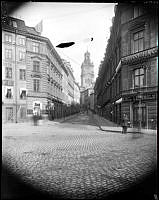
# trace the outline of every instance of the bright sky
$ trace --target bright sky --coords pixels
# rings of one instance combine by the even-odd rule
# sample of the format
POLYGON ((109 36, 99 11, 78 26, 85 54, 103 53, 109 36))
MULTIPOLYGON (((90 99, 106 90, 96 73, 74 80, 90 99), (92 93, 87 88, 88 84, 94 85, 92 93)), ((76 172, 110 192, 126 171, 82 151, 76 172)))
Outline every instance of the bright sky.
POLYGON ((112 18, 114 15, 114 3, 67 3, 41 2, 27 2, 21 7, 12 14, 13 17, 22 18, 27 26, 34 27, 43 19, 43 29, 42 36, 49 38, 61 58, 65 59, 70 62, 73 69, 75 78, 78 83, 81 84, 80 76, 81 74, 81 65, 84 60, 84 54, 87 50, 87 48, 90 53, 90 58, 94 65, 95 79, 98 74, 98 69, 100 64, 104 57, 105 50, 107 45, 107 41, 109 38, 110 32, 110 28, 112 25, 112 18), (75 42, 75 45, 70 47, 61 49, 56 47, 60 42, 75 42), (93 36, 93 41, 89 43, 85 43, 84 40, 87 38, 92 38, 93 36))

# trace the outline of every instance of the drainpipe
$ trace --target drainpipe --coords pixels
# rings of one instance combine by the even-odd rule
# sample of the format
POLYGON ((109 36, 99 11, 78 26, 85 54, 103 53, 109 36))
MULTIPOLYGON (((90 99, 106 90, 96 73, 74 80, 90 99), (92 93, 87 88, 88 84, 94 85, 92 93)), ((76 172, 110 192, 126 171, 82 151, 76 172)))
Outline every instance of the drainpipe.
POLYGON ((141 92, 139 92, 139 133, 141 133, 141 131, 142 123, 141 125, 142 115, 141 102, 141 97, 142 99, 141 92))
POLYGON ((16 42, 17 38, 16 29, 15 32, 15 100, 16 110, 16 114, 15 118, 16 116, 15 122, 18 123, 17 118, 17 109, 18 111, 17 106, 17 71, 16 58, 16 42))

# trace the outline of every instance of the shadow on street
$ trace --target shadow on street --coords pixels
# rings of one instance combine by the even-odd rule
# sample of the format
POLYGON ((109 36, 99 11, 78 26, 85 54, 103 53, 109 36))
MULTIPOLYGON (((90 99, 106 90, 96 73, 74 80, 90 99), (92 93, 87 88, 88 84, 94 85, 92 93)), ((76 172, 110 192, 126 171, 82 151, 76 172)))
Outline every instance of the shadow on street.
MULTIPOLYGON (((41 199, 45 200, 54 199, 65 199, 65 198, 57 194, 53 196, 48 195, 48 194, 38 190, 34 188, 30 185, 23 182, 20 178, 15 175, 7 168, 3 164, 1 174, 1 189, 2 193, 1 194, 1 199, 30 199, 41 199)), ((157 172, 153 171, 154 172, 147 176, 139 183, 138 183, 132 187, 122 192, 118 193, 119 192, 113 193, 114 194, 108 196, 106 195, 103 190, 103 195, 100 199, 104 199, 108 200, 119 199, 125 200, 129 199, 138 200, 155 200, 156 190, 157 192, 156 183, 156 173, 157 172)), ((92 197, 91 199, 97 199, 92 197)), ((101 192, 102 188, 101 189, 99 188, 101 192)))

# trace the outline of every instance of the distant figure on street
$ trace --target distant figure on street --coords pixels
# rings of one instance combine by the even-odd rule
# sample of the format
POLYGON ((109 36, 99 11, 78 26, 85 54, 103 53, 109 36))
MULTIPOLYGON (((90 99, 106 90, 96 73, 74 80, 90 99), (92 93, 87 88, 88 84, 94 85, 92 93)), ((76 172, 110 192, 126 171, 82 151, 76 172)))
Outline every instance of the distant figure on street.
POLYGON ((122 134, 126 134, 127 132, 128 122, 128 118, 126 114, 123 115, 122 124, 122 129, 123 127, 122 132, 122 134))
POLYGON ((33 113, 33 118, 34 126, 37 126, 38 124, 38 116, 39 118, 38 113, 35 109, 33 113))

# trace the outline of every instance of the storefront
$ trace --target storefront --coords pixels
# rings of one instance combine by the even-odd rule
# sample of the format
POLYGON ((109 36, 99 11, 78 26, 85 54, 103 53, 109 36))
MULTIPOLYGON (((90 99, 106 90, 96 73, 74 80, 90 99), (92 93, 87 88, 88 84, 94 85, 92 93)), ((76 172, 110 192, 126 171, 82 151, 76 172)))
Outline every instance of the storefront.
POLYGON ((140 125, 140 120, 141 122, 141 128, 154 129, 156 129, 157 125, 157 92, 146 92, 141 95, 137 94, 126 96, 123 98, 122 109, 123 114, 125 111, 128 116, 132 127, 139 127, 140 125))

